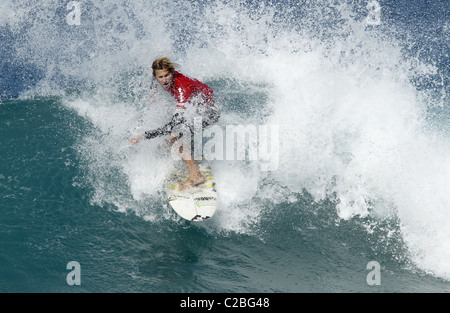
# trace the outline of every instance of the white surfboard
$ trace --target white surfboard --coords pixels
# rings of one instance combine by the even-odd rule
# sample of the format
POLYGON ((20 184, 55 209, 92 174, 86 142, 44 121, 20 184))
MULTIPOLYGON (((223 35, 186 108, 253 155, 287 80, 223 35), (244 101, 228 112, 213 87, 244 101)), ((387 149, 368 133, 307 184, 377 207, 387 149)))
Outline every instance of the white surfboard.
POLYGON ((204 183, 181 191, 179 187, 188 177, 188 171, 185 165, 179 166, 172 173, 166 183, 165 189, 170 205, 178 215, 185 219, 198 222, 203 221, 212 217, 216 210, 217 204, 217 194, 214 177, 213 177, 210 165, 208 163, 204 158, 202 161, 197 161, 200 170, 206 179, 204 183))

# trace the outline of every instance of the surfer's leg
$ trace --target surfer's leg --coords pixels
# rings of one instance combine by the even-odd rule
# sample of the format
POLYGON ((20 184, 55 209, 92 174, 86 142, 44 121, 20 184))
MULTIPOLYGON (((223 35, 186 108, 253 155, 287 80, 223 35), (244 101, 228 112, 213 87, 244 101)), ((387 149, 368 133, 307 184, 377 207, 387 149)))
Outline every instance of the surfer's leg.
POLYGON ((189 177, 185 182, 180 185, 180 190, 182 190, 201 184, 205 182, 205 178, 201 173, 199 168, 195 160, 191 159, 192 160, 184 160, 184 161, 187 166, 189 170, 189 177))
MULTIPOLYGON (((202 174, 196 162, 192 156, 193 150, 190 148, 193 148, 193 144, 191 142, 191 147, 189 148, 183 149, 183 146, 180 147, 180 154, 184 162, 189 170, 189 178, 185 182, 180 185, 180 190, 182 190, 201 184, 205 182, 205 178, 202 174)), ((206 118, 202 122, 202 130, 208 127, 217 123, 219 119, 220 115, 220 106, 214 102, 207 111, 206 118)), ((194 128, 190 128, 192 135, 194 132, 194 128)))
MULTIPOLYGON (((184 148, 182 144, 178 150, 183 161, 186 165, 189 171, 189 177, 185 182, 180 185, 180 190, 182 190, 201 184, 205 182, 205 177, 202 175, 197 163, 192 157, 191 152, 189 148, 184 148)), ((171 141, 172 145, 176 140, 176 137, 172 137, 171 141)))

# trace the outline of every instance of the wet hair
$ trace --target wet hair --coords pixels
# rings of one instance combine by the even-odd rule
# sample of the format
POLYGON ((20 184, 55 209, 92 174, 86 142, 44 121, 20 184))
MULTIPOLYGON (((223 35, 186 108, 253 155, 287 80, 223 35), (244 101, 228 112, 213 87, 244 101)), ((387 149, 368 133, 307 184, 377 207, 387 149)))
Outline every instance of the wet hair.
POLYGON ((155 76, 155 74, 156 70, 160 70, 167 69, 171 72, 173 72, 175 68, 179 66, 179 65, 170 61, 168 57, 162 57, 160 58, 155 60, 152 65, 153 72, 153 76, 155 76))

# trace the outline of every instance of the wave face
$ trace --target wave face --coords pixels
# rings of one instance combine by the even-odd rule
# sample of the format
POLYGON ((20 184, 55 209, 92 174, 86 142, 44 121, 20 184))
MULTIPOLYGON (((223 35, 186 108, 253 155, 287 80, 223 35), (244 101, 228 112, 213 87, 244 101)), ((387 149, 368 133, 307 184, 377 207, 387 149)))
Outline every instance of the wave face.
MULTIPOLYGON (((135 135, 157 127, 171 116, 172 100, 161 92, 150 101, 151 73, 149 67, 155 58, 168 55, 181 66, 180 71, 211 86, 224 107, 219 125, 224 131, 230 125, 276 126, 280 137, 271 146, 278 156, 274 170, 262 172, 260 160, 217 160, 211 162, 219 186, 220 206, 215 217, 206 224, 188 225, 196 238, 201 230, 224 241, 231 238, 247 245, 284 238, 286 250, 303 242, 302 253, 310 249, 325 249, 331 258, 352 246, 359 255, 357 263, 365 255, 413 273, 422 273, 446 281, 450 280, 450 229, 447 225, 450 215, 450 168, 449 43, 448 1, 402 1, 363 1, 322 3, 317 1, 216 1, 77 1, 72 5, 60 0, 30 1, 2 0, 0 30, 2 68, 0 109, 43 97, 57 103, 58 119, 53 130, 69 124, 74 130, 67 129, 74 160, 72 183, 63 188, 79 188, 92 206, 135 215, 152 226, 152 236, 158 237, 168 227, 186 227, 168 208, 161 187, 172 166, 170 152, 163 139, 155 139, 130 148, 126 142, 135 135), (325 248, 314 246, 319 241, 325 248)), ((296 290, 296 283, 288 279, 290 288, 275 287, 271 290, 296 290)), ((285 265, 295 265, 295 257, 289 254, 285 265)), ((345 267, 345 261, 336 261, 336 266, 345 267)), ((0 173, 0 178, 5 181, 9 176, 0 173)), ((321 288, 311 283, 311 290, 321 288)), ((50 107, 46 99, 41 106, 50 107)))

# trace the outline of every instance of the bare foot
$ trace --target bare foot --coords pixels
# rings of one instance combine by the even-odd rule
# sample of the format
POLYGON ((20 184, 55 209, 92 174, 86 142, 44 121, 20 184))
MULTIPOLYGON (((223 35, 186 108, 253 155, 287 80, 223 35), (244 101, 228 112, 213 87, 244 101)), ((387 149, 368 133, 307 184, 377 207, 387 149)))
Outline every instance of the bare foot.
POLYGON ((184 190, 189 188, 192 187, 196 186, 205 182, 205 177, 201 175, 202 176, 189 177, 184 183, 180 185, 180 190, 184 190))

